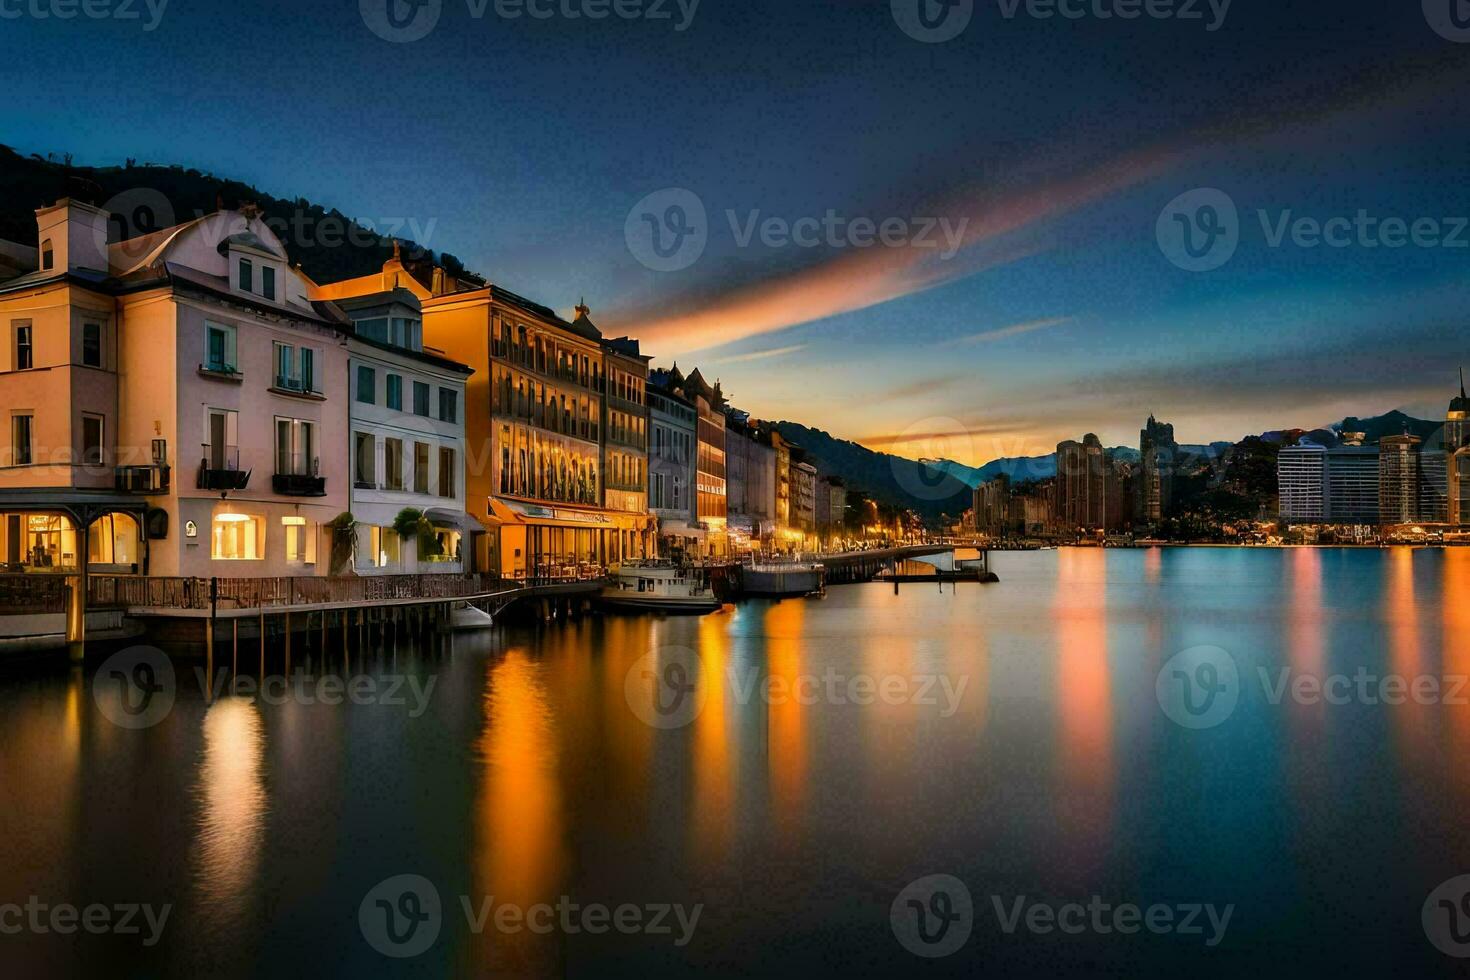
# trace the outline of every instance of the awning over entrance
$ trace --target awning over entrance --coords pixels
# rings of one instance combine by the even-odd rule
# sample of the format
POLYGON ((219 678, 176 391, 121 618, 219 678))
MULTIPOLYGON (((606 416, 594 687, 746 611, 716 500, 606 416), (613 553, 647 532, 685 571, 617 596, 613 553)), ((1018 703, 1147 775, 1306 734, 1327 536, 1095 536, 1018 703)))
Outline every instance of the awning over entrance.
POLYGON ((623 530, 644 530, 650 522, 648 515, 596 509, 541 505, 490 497, 488 504, 491 519, 502 524, 551 527, 572 527, 588 529, 623 530))
POLYGON ((659 528, 660 536, 665 536, 701 540, 706 539, 707 533, 704 528, 684 521, 664 521, 659 528))
POLYGON ((446 508, 428 508, 423 513, 424 517, 435 527, 457 530, 463 533, 470 533, 483 530, 483 526, 474 518, 465 512, 446 508))

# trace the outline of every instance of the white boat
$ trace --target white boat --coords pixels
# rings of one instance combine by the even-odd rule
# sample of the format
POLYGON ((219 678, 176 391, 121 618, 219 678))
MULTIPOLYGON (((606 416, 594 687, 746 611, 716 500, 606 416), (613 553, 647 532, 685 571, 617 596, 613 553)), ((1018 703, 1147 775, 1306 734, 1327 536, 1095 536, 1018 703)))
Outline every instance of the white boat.
POLYGON ((797 597, 823 592, 825 579, 825 566, 818 562, 790 561, 766 561, 743 564, 740 570, 742 595, 756 597, 797 597))
POLYGON ((723 603, 712 591, 707 577, 700 568, 679 567, 665 561, 628 561, 610 569, 610 583, 601 590, 598 598, 600 604, 621 610, 701 614, 718 611, 723 603))

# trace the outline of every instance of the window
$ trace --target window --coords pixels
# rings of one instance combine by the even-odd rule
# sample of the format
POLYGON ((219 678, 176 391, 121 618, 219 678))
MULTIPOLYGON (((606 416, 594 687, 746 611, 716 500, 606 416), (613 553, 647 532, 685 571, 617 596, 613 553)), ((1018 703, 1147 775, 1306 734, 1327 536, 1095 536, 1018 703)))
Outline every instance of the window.
POLYGON ((442 497, 451 498, 455 496, 455 452, 452 448, 441 447, 439 451, 439 466, 438 495, 442 497))
POLYGON ((15 370, 26 370, 33 368, 33 328, 29 320, 15 324, 15 370))
POLYGON ((415 493, 428 494, 429 488, 430 445, 420 442, 414 442, 414 484, 413 488, 415 493))
POLYGON ((265 298, 275 300, 275 271, 273 267, 265 266, 261 270, 261 280, 262 294, 265 298))
POLYGON ((239 287, 242 291, 249 292, 253 292, 253 265, 251 260, 247 258, 240 258, 238 265, 239 287))
POLYGON ((236 330, 234 326, 206 323, 206 347, 204 368, 212 372, 228 374, 236 374, 236 330))
POLYGON ((383 318, 361 320, 355 323, 355 331, 358 335, 370 340, 386 343, 388 339, 388 320, 383 318))
POLYGON ((238 415, 236 411, 210 408, 206 412, 206 430, 209 441, 203 448, 203 457, 209 469, 218 471, 231 470, 238 470, 238 451, 237 447, 238 415))
POLYGON ((285 418, 276 418, 276 472, 280 475, 314 476, 316 467, 314 448, 314 425, 313 421, 285 418))
POLYGON ((103 465, 104 451, 103 445, 104 437, 104 420, 102 416, 84 413, 82 417, 82 464, 89 466, 99 466, 103 465))
POLYGON ((52 269, 54 265, 54 256, 53 243, 51 239, 46 239, 41 244, 41 270, 48 271, 52 269))
POLYGON ((385 568, 397 565, 400 555, 400 537, 393 527, 367 526, 364 530, 364 534, 360 542, 358 557, 358 564, 363 567, 385 568))
POLYGON ((308 393, 316 392, 314 369, 314 350, 302 347, 299 351, 299 377, 302 391, 308 393))
POLYGON ((385 403, 388 408, 400 411, 402 410, 402 377, 391 373, 386 375, 385 382, 385 403))
POLYGON ((27 465, 33 462, 33 447, 32 443, 33 419, 32 414, 14 414, 12 418, 12 465, 27 465))
POLYGON ((403 489, 403 447, 401 439, 391 438, 384 439, 385 489, 398 491, 403 489))
POLYGON ((439 417, 442 422, 457 423, 457 391, 440 387, 439 392, 439 417))
POLYGON ((82 365, 97 368, 103 368, 102 339, 102 326, 98 323, 85 322, 82 326, 82 365))
POLYGON ((287 390, 300 390, 300 380, 295 376, 294 367, 294 350, 292 346, 275 342, 274 347, 276 371, 275 387, 287 390))
POLYGON ((282 516, 281 522, 285 539, 286 558, 288 562, 311 565, 316 563, 316 538, 315 527, 304 518, 297 516, 282 516))
POLYGON ((216 560, 238 561, 263 559, 264 539, 264 519, 237 513, 223 513, 215 516, 212 523, 211 544, 211 557, 216 560))
POLYGON ((375 464, 376 444, 374 436, 366 433, 356 433, 355 438, 354 469, 354 480, 357 487, 365 489, 376 489, 376 468, 375 464))
POLYGON ((362 404, 376 404, 376 394, 375 369, 360 365, 357 370, 357 391, 356 400, 362 404))
POLYGON ((93 565, 133 566, 137 564, 140 538, 138 523, 131 515, 119 512, 102 515, 91 526, 88 542, 88 562, 93 565))
POLYGON ((414 407, 413 408, 414 414, 425 417, 429 417, 430 389, 428 384, 416 381, 413 384, 414 407))

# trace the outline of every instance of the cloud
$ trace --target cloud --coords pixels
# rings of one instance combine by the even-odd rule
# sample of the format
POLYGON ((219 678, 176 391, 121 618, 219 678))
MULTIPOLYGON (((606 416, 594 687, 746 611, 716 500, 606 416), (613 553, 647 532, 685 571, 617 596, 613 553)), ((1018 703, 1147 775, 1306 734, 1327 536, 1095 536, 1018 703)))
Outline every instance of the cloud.
POLYGON ((795 353, 805 349, 808 345, 803 343, 758 351, 727 357, 712 359, 707 363, 714 364, 734 364, 769 359, 795 353))
POLYGON ((1074 317, 1058 317, 1025 322, 981 332, 958 338, 947 342, 951 346, 966 346, 993 341, 1071 323, 1074 317))

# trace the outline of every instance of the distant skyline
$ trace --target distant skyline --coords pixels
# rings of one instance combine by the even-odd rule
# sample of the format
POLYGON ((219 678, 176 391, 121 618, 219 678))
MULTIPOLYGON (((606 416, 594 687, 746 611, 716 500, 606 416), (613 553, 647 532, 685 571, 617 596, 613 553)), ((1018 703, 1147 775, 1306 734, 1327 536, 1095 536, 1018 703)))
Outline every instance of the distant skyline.
POLYGON ((1174 424, 1179 442, 1200 443, 1399 410, 1434 419, 1456 386, 1470 301, 1466 114, 1470 48, 1432 30, 1419 4, 1343 3, 1324 11, 1235 3, 1206 21, 1036 18, 980 2, 965 30, 944 43, 921 43, 900 29, 889 1, 666 4, 672 19, 504 18, 491 7, 443 0, 434 29, 408 44, 384 40, 368 25, 380 0, 239 4, 175 0, 137 21, 21 17, 4 20, 0 70, 9 98, 5 142, 26 153, 69 153, 86 165, 146 161, 196 167, 377 223, 412 219, 429 246, 567 315, 582 294, 605 333, 638 335, 659 366, 701 367, 740 407, 911 457, 946 455, 968 464, 1051 452, 1057 441, 1095 431, 1106 445, 1133 445, 1149 412, 1174 424), (1238 244, 1228 263, 1204 272, 1177 267, 1160 247, 1168 203, 1199 188, 1219 188, 1238 209, 1238 244), (659 222, 667 190, 683 189, 705 210, 702 253, 687 267, 656 272, 629 246, 646 199, 659 222), (1298 219, 1338 223, 1340 245, 1315 241, 1298 219), (1425 232, 1393 248, 1392 218, 1425 232), (885 228, 916 245, 865 244, 885 228), (86 72, 37 71, 50 64, 87 64, 86 72))

